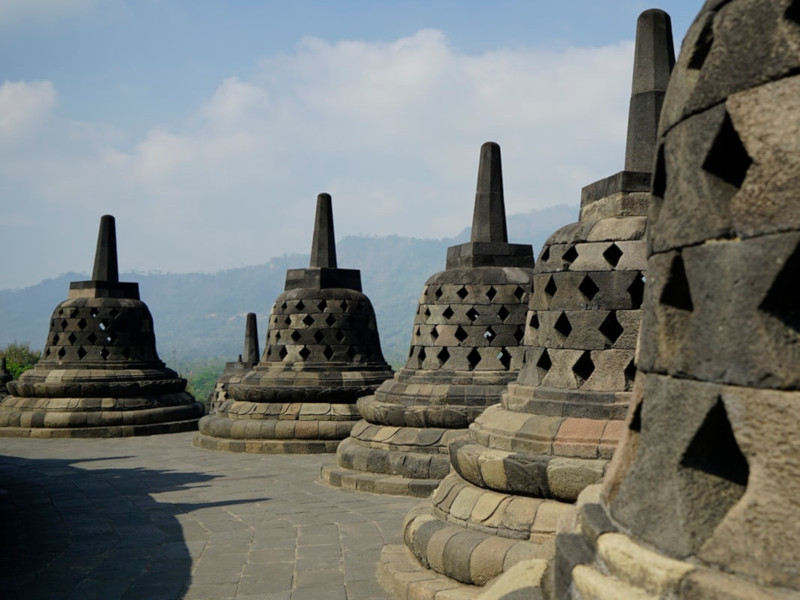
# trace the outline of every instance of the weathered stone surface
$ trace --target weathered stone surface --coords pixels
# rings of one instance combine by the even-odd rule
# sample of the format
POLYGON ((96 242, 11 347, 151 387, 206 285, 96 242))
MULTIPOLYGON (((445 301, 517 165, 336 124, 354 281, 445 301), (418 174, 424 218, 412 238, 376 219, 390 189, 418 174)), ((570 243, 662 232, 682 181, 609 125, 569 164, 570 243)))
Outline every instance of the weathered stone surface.
POLYGON ((162 433, 195 429, 204 409, 185 389, 186 381, 164 365, 157 356, 152 316, 147 307, 139 298, 138 283, 119 282, 114 217, 106 215, 101 218, 92 281, 71 282, 68 299, 58 305, 52 315, 46 344, 40 361, 17 380, 1 383, 11 393, 0 402, 0 435, 19 437, 113 437, 162 433))

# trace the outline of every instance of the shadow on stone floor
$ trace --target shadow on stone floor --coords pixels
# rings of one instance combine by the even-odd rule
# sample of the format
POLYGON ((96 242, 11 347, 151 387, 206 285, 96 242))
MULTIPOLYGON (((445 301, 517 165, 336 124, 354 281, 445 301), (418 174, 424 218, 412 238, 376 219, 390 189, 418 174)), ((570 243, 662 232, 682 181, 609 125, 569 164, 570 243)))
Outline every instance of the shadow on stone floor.
POLYGON ((268 498, 207 503, 168 503, 155 501, 149 494, 179 492, 211 482, 215 475, 137 468, 81 468, 75 464, 125 459, 121 456, 98 459, 28 459, 0 456, 0 593, 3 598, 34 598, 41 600, 52 598, 146 600, 182 599, 191 580, 192 557, 179 516, 199 509, 264 501, 268 498))

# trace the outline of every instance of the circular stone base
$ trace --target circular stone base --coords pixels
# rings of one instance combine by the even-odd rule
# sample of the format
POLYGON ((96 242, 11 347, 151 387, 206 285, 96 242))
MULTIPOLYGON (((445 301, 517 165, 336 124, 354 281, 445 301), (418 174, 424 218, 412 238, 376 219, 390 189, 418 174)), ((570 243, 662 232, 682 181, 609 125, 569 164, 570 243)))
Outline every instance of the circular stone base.
POLYGON ((174 433, 197 430, 198 419, 184 421, 157 423, 138 425, 106 426, 77 428, 0 427, 0 437, 29 438, 106 438, 139 436, 174 433))
POLYGON ((321 468, 321 479, 332 486, 351 490, 381 494, 428 498, 440 483, 440 479, 415 479, 390 475, 369 473, 338 467, 326 467, 321 468))
POLYGON ((198 432, 193 438, 192 443, 194 447, 211 450, 233 452, 257 454, 304 454, 335 453, 340 440, 328 440, 256 439, 241 440, 216 438, 208 436, 198 432))

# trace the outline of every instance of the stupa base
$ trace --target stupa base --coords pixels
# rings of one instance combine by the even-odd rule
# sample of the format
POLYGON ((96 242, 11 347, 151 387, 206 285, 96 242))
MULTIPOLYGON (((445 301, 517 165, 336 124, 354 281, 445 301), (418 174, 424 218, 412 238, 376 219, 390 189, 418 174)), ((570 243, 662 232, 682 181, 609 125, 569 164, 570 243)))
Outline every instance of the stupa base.
POLYGON ((426 498, 430 496, 441 482, 439 479, 418 479, 384 474, 370 473, 338 467, 326 467, 321 468, 321 480, 332 486, 355 491, 392 495, 426 498))
POLYGON ((9 438, 40 438, 44 439, 51 438, 109 438, 143 436, 184 432, 197 430, 199 418, 189 420, 158 423, 152 423, 141 425, 105 426, 76 428, 0 427, 0 437, 9 438))
POLYGON ((195 447, 209 450, 256 454, 308 454, 335 453, 341 440, 323 440, 311 439, 307 440, 287 439, 226 439, 212 437, 199 432, 193 437, 192 444, 195 447))

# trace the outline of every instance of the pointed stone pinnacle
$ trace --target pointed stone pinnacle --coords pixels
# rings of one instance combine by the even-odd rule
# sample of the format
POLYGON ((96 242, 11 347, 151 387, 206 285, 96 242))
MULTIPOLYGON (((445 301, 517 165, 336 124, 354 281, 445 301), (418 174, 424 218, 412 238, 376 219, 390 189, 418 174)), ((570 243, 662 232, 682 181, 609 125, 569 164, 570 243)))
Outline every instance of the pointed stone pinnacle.
POLYGON ((248 313, 246 317, 245 339, 244 340, 243 353, 240 359, 247 363, 252 364, 258 363, 260 357, 259 352, 259 347, 256 316, 256 313, 248 313))
POLYGON ((326 193, 320 193, 317 198, 317 203, 311 253, 310 267, 336 268, 337 264, 331 196, 326 193))
POLYGON ((501 156, 499 145, 493 142, 486 142, 481 148, 471 236, 471 242, 498 242, 507 243, 507 233, 502 176, 501 156))
POLYGON ((92 281, 119 282, 116 239, 115 224, 115 220, 113 216, 109 215, 105 215, 101 217, 97 243, 96 253, 92 277, 92 281))
POLYGON ((661 10, 652 9, 644 12, 639 16, 637 23, 632 90, 629 113, 625 163, 625 171, 652 172, 658 124, 664 96, 675 59, 670 15, 661 10))

